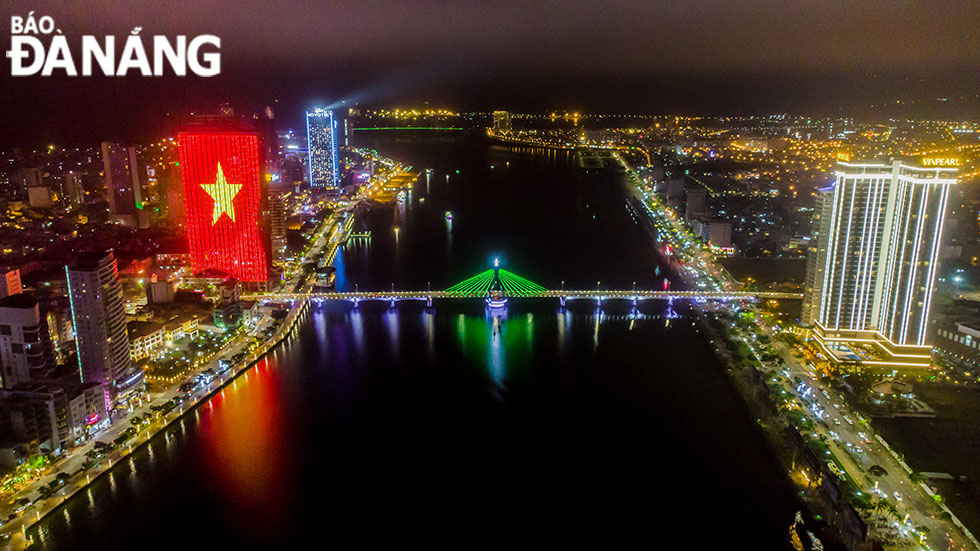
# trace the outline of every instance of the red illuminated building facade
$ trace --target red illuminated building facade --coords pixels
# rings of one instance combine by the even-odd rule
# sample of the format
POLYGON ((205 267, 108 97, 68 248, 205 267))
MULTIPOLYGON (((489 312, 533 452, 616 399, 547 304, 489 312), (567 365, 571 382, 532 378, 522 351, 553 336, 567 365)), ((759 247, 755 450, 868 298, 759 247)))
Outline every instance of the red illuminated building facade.
POLYGON ((263 215, 265 199, 261 134, 247 127, 225 124, 185 126, 178 134, 180 167, 183 185, 187 230, 193 270, 197 272, 212 268, 222 270, 242 282, 265 283, 269 277, 269 239, 263 215))

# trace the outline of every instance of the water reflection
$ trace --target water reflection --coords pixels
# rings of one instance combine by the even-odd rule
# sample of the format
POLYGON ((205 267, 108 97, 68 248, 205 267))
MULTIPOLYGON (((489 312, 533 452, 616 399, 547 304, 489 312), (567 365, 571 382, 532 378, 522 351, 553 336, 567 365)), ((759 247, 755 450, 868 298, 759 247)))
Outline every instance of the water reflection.
POLYGON ((203 447, 204 463, 212 489, 221 496, 221 502, 237 510, 236 517, 243 519, 261 517, 272 526, 260 529, 249 527, 246 521, 239 528, 265 532, 270 528, 280 529, 285 519, 278 513, 288 498, 287 492, 291 484, 292 469, 283 467, 290 463, 289 453, 288 430, 284 423, 281 382, 277 371, 268 369, 268 361, 262 360, 252 370, 254 376, 238 391, 225 396, 217 395, 211 399, 212 407, 204 410, 197 431, 208 444, 203 447))

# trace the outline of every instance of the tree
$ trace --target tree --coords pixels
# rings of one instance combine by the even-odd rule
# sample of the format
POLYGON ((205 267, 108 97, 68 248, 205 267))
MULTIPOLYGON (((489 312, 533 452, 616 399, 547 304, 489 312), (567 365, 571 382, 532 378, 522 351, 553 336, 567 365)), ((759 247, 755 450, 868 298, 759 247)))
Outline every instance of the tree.
POLYGON ((910 481, 915 484, 919 484, 924 481, 924 477, 921 473, 917 471, 913 471, 909 476, 910 481))
POLYGON ((872 475, 879 478, 888 474, 886 469, 877 464, 872 466, 867 471, 872 475))

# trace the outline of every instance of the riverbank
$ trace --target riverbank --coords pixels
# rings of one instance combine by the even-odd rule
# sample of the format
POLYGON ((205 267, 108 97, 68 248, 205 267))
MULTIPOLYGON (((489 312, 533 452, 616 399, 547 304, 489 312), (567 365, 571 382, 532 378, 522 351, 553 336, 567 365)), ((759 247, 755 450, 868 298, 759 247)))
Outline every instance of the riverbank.
MULTIPOLYGON (((913 481, 900 462, 862 417, 848 407, 842 397, 828 393, 798 350, 781 342, 782 334, 751 307, 746 307, 735 317, 720 311, 712 335, 730 351, 729 366, 740 393, 762 422, 764 413, 772 414, 768 422, 777 428, 768 435, 775 453, 782 455, 790 477, 802 488, 816 519, 832 524, 836 535, 851 548, 867 547, 873 539, 886 546, 915 544, 937 548, 951 544, 979 548, 975 539, 943 505, 928 487, 913 481), (868 436, 883 443, 874 445, 868 436)), ((658 233, 678 260, 670 269, 685 285, 733 287, 734 283, 718 268, 716 259, 700 250, 680 218, 662 207, 635 171, 626 168, 658 233)), ((694 306, 703 313, 711 307, 694 306)))
POLYGON ((737 360, 724 344, 726 337, 718 332, 706 313, 695 304, 693 310, 699 327, 704 333, 719 360, 725 367, 725 373, 749 414, 756 419, 756 426, 774 457, 785 471, 788 480, 798 489, 801 506, 807 513, 810 519, 818 519, 822 522, 811 522, 809 529, 817 533, 825 548, 833 549, 835 545, 850 549, 862 548, 865 543, 866 532, 856 510, 843 500, 839 489, 829 488, 825 491, 816 491, 826 484, 834 484, 833 479, 822 474, 822 465, 807 447, 801 434, 779 414, 777 406, 765 384, 765 377, 751 364, 737 360), (831 499, 835 494, 838 498, 836 502, 831 499))
MULTIPOLYGON (((271 338, 257 351, 252 352, 235 367, 210 383, 191 405, 165 415, 153 423, 149 429, 140 432, 135 439, 99 461, 93 467, 75 472, 68 484, 51 497, 38 500, 19 517, 6 526, 4 532, 12 536, 6 549, 17 550, 28 548, 33 542, 30 533, 33 526, 61 507, 95 482, 111 474, 114 468, 157 438, 165 435, 171 427, 185 418, 250 370, 270 352, 280 345, 292 334, 297 322, 309 310, 309 301, 304 301, 292 308, 271 338), (19 526, 14 525, 20 520, 19 526)), ((94 444, 90 442, 84 449, 94 444)))

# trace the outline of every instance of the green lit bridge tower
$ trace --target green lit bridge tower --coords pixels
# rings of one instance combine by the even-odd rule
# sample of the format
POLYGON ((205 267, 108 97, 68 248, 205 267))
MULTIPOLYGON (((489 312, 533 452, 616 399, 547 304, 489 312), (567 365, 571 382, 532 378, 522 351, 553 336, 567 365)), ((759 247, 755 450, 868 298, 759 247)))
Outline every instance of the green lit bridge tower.
POLYGON ((487 304, 491 309, 502 308, 506 307, 507 297, 504 287, 499 274, 499 259, 494 258, 494 275, 488 290, 488 295, 486 299, 487 304))
POLYGON ((508 297, 538 297, 547 295, 548 290, 539 285, 500 267, 499 259, 495 259, 493 268, 488 269, 449 288, 439 294, 439 298, 484 298, 489 308, 502 308, 506 307, 508 297))

